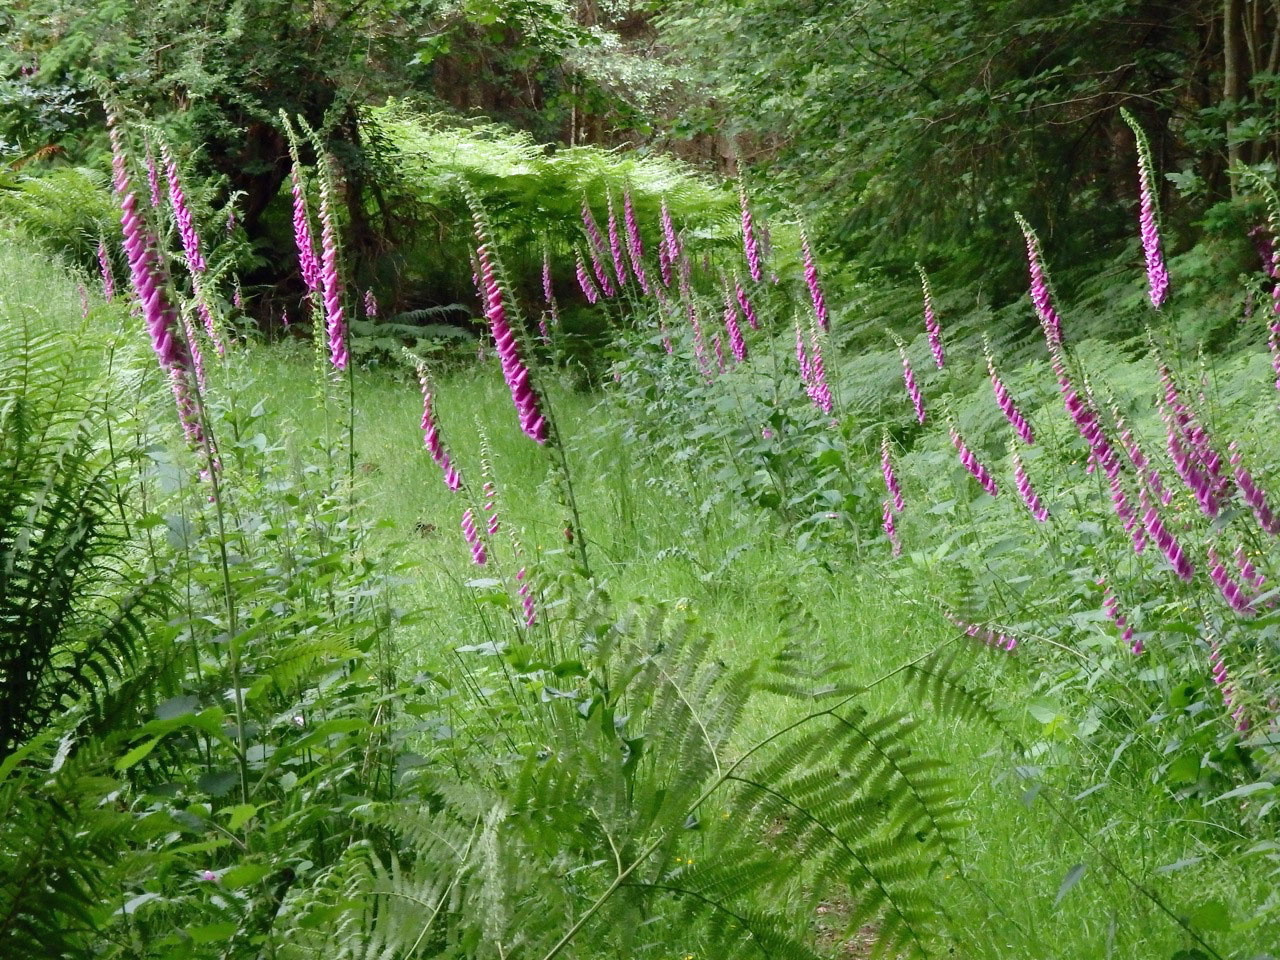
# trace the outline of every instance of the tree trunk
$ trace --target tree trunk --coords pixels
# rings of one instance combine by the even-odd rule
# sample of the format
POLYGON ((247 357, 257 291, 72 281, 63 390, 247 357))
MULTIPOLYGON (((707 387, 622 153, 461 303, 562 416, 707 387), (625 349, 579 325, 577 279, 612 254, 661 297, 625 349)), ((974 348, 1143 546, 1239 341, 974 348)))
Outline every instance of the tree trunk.
MULTIPOLYGON (((1235 126, 1234 115, 1243 96, 1242 52, 1241 48, 1243 0, 1224 0, 1223 11, 1223 104, 1229 114, 1226 126, 1228 163, 1232 169, 1241 161, 1241 145, 1234 141, 1235 126)), ((1236 195, 1236 182, 1233 176, 1229 178, 1232 197, 1236 195)))

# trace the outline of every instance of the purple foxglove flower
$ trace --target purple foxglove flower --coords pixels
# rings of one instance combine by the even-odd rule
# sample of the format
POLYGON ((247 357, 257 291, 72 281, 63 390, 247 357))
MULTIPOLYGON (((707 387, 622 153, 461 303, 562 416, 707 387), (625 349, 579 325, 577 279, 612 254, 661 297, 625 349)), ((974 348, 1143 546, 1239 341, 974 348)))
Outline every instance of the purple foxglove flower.
POLYGON ((367 289, 365 293, 363 307, 364 305, 364 314, 366 318, 375 318, 378 314, 378 303, 371 289, 367 289))
POLYGON ((233 233, 237 223, 235 209, 231 206, 228 210, 225 227, 226 232, 228 236, 233 233))
POLYGON ((607 254, 607 247, 584 195, 582 207, 582 217, 589 244, 589 251, 593 269, 601 291, 606 298, 612 298, 616 292, 603 261, 607 254))
POLYGON ((1105 578, 1099 577, 1097 583, 1104 588, 1104 609, 1110 619, 1115 623, 1123 642, 1130 646, 1131 652, 1136 656, 1143 654, 1143 645, 1141 640, 1134 640, 1134 630, 1128 623, 1124 614, 1120 612, 1118 601, 1111 589, 1110 585, 1106 583, 1105 578))
POLYGON ((917 263, 916 268, 921 280, 923 297, 925 326, 929 345, 938 369, 943 369, 945 360, 940 327, 936 317, 930 285, 927 275, 922 266, 917 263))
POLYGON ((1215 639, 1210 644, 1211 651, 1209 661, 1214 682, 1219 687, 1226 708, 1231 711, 1233 707, 1232 717, 1236 724, 1236 729, 1241 732, 1249 730, 1249 722, 1243 704, 1236 704, 1235 688, 1222 655, 1220 642, 1215 639))
POLYGON ((471 551, 473 564, 483 566, 487 560, 487 556, 484 544, 476 528, 472 509, 467 507, 462 516, 461 527, 467 544, 471 551))
MULTIPOLYGON (((509 388, 522 430, 537 443, 544 444, 548 436, 548 424, 540 413, 538 399, 530 382, 530 372, 521 359, 515 335, 507 321, 503 292, 495 275, 487 244, 483 241, 477 250, 477 258, 481 268, 481 277, 485 292, 486 311, 503 374, 509 388)), ((484 234, 477 224, 477 235, 483 240, 484 234)))
POLYGON ((1267 578, 1259 572, 1246 553, 1242 543, 1236 547, 1233 556, 1241 576, 1250 586, 1256 590, 1261 591, 1267 578))
POLYGON ((291 176, 293 207, 293 225, 300 272, 308 292, 313 293, 321 289, 321 267, 316 255, 307 207, 305 191, 299 166, 296 162, 291 169, 291 176))
POLYGON ((579 285, 589 303, 593 305, 599 300, 600 295, 589 275, 584 264, 581 251, 578 250, 576 268, 579 285))
POLYGON ((149 140, 144 137, 144 154, 150 201, 153 209, 159 210, 163 202, 159 173, 149 140))
POLYGON ((333 366, 339 370, 345 370, 350 360, 346 344, 346 326, 342 300, 342 290, 339 272, 336 230, 331 209, 327 176, 322 175, 320 181, 320 208, 319 215, 322 229, 321 240, 321 283, 330 357, 333 366))
POLYGON ((627 280, 627 275, 617 218, 612 203, 612 195, 610 191, 607 195, 608 229, 611 255, 618 283, 619 289, 625 287, 627 280))
POLYGON ((1047 272, 1038 238, 1028 222, 1019 214, 1015 213, 1015 217, 1023 233, 1026 244, 1030 279, 1030 296, 1050 347, 1059 346, 1062 342, 1061 331, 1061 321, 1054 307, 1047 272))
POLYGON ((751 279, 758 284, 762 279, 761 258, 759 247, 755 233, 752 215, 750 209, 745 188, 739 185, 739 193, 742 231, 745 257, 748 265, 751 279))
MULTIPOLYGON (((679 263, 683 252, 678 236, 675 230, 665 197, 661 200, 661 221, 667 257, 666 258, 668 265, 675 265, 679 263)), ((664 284, 670 286, 670 281, 664 272, 664 284)))
POLYGON ((802 382, 807 388, 812 379, 812 366, 808 358, 805 341, 801 327, 797 321, 796 326, 796 354, 802 382))
POLYGON ((1278 274, 1274 246, 1272 241, 1268 234, 1268 226, 1264 222, 1253 227, 1247 234, 1253 241, 1260 260, 1262 271, 1272 279, 1277 279, 1278 274))
POLYGON ((1101 465, 1108 476, 1120 469, 1120 461, 1102 428, 1098 412, 1086 394, 1083 398, 1067 376, 1065 366, 1054 347, 1054 362, 1058 375, 1059 386, 1064 400, 1064 406, 1081 436, 1089 446, 1092 458, 1101 465))
POLYGON ((1210 547, 1208 551, 1208 557, 1210 565, 1210 577, 1232 609, 1244 616, 1252 616, 1255 612, 1250 598, 1238 582, 1232 577, 1225 564, 1214 548, 1210 547))
POLYGON ((1149 286, 1149 298, 1154 308, 1159 309, 1167 297, 1169 284, 1169 276, 1162 253, 1158 227, 1157 191, 1154 182, 1154 166, 1149 144, 1144 133, 1134 117, 1122 107, 1121 116, 1134 132, 1137 147, 1140 202, 1140 232, 1146 263, 1149 286))
POLYGON ((965 468, 988 494, 993 497, 998 496, 998 486, 984 466, 966 445, 963 439, 953 426, 948 426, 952 442, 959 455, 962 464, 965 468))
POLYGON ((693 335, 693 345, 695 360, 704 380, 709 384, 714 379, 715 373, 708 356, 696 301, 692 294, 689 261, 685 258, 679 263, 679 285, 681 297, 686 305, 687 313, 693 335))
POLYGON ((898 347, 903 369, 903 377, 907 392, 913 404, 918 422, 923 425, 926 419, 926 415, 922 393, 915 378, 913 369, 906 352, 905 344, 898 338, 894 337, 898 347))
POLYGON ((206 269, 206 263, 201 253, 201 246, 198 231, 181 185, 179 170, 176 163, 167 146, 162 146, 161 157, 165 167, 167 177, 168 195, 186 259, 188 268, 192 274, 203 273, 206 269))
POLYGON ((722 374, 726 371, 726 364, 722 341, 718 333, 713 332, 712 336, 713 350, 717 365, 718 372, 722 374))
POLYGON ((1200 470, 1175 422, 1175 418, 1170 414, 1164 404, 1160 402, 1160 409, 1167 425, 1167 448, 1176 472, 1195 496, 1203 512, 1210 518, 1216 518, 1219 512, 1219 506, 1213 491, 1213 486, 1208 476, 1200 470))
POLYGON ((897 557, 901 554, 902 546, 895 527, 893 515, 894 511, 892 501, 887 499, 883 502, 882 519, 883 528, 891 545, 893 557, 897 557))
POLYGON ((1014 468, 1015 486, 1020 497, 1033 517, 1038 522, 1043 523, 1047 521, 1050 515, 1048 509, 1044 506, 1030 482, 1023 463, 1016 450, 1011 444, 1010 451, 1014 468))
POLYGON ((104 239, 100 239, 97 250, 97 254, 102 282, 103 297, 108 303, 114 299, 114 279, 108 249, 104 239))
POLYGON ((1129 534, 1133 542, 1135 553, 1140 555, 1144 551, 1147 541, 1144 527, 1140 524, 1137 514, 1123 486, 1119 472, 1115 472, 1109 478, 1109 485, 1113 508, 1118 516, 1122 521, 1125 532, 1129 534))
POLYGON ((643 264, 644 253, 643 244, 629 189, 623 191, 624 218, 627 240, 627 247, 631 269, 642 291, 647 295, 651 292, 648 279, 643 264))
POLYGON ((959 618, 948 612, 943 612, 947 619, 967 635, 997 649, 1012 652, 1019 642, 1011 635, 969 622, 959 618))
POLYGON ((243 310, 244 305, 239 281, 237 277, 233 283, 233 288, 232 303, 236 310, 243 310))
POLYGON ((882 472, 887 490, 890 496, 894 509, 899 512, 904 511, 905 504, 900 485, 894 470, 888 434, 887 431, 882 433, 881 458, 882 472))
POLYGON ((831 414, 833 407, 833 400, 830 388, 825 375, 825 367, 821 351, 821 343, 816 325, 810 329, 809 350, 809 364, 810 376, 807 391, 812 401, 823 413, 831 414))
POLYGON ((1145 485, 1139 485, 1140 506, 1143 510, 1142 523, 1149 537, 1165 555, 1176 575, 1185 582, 1190 582, 1194 575, 1194 567, 1186 557, 1180 546, 1164 525, 1145 485))
POLYGON ((802 249, 804 264, 804 275, 810 294, 815 315, 821 329, 825 331, 829 326, 829 319, 824 297, 820 285, 816 265, 806 236, 802 233, 802 249))
MULTIPOLYGON (((1276 391, 1280 391, 1280 317, 1276 317, 1269 326, 1268 345, 1271 356, 1273 370, 1276 375, 1275 384, 1276 391)), ((1275 289, 1280 293, 1280 283, 1277 283, 1275 289)), ((1280 300, 1277 300, 1277 308, 1280 309, 1280 300)))
POLYGON ((487 518, 487 531, 490 536, 496 535, 500 527, 496 499, 496 489, 493 482, 486 480, 483 486, 483 493, 484 501, 483 508, 487 518))
POLYGON ((750 327, 754 330, 759 330, 759 324, 752 305, 747 293, 735 274, 734 278, 735 294, 740 308, 750 327))
POLYGON ((423 412, 420 425, 423 432, 423 444, 442 471, 445 484, 451 491, 460 490, 462 483, 461 476, 451 460, 443 444, 433 410, 433 389, 431 380, 425 366, 418 365, 417 371, 423 399, 423 412))
POLYGON ((1113 418, 1120 435, 1120 442, 1132 464, 1140 477, 1145 477, 1153 492, 1160 496, 1166 507, 1172 501, 1170 496, 1167 500, 1161 476, 1145 455, 1117 409, 1113 404, 1112 409, 1113 418))
POLYGON ((207 393, 207 382, 203 358, 194 326, 191 321, 189 311, 182 311, 182 318, 184 333, 192 361, 192 367, 200 393, 207 393))
POLYGON ((1029 446, 1034 444, 1034 437, 1032 429, 1027 421, 1017 408, 1005 385, 998 375, 994 363, 988 343, 986 349, 989 374, 997 405, 1005 417, 1023 442, 1029 446))
POLYGON ((1234 441, 1229 446, 1230 461, 1237 486, 1244 500, 1254 513, 1263 531, 1272 536, 1280 535, 1280 523, 1268 504, 1265 495, 1248 469, 1243 466, 1241 455, 1234 441))
POLYGON ((535 606, 530 585, 527 579, 527 571, 525 567, 521 567, 516 575, 518 586, 517 592, 522 606, 524 627, 529 628, 534 624, 536 617, 535 606))
POLYGON ((726 281, 724 285, 724 309, 723 320, 735 362, 742 363, 746 358, 746 344, 737 319, 737 307, 726 281))

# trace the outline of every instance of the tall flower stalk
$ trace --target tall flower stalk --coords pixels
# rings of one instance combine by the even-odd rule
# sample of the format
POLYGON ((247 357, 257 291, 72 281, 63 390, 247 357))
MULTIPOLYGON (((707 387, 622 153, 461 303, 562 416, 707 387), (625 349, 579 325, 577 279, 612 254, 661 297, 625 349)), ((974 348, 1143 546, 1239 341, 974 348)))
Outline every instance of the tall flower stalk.
POLYGON ((1157 192, 1154 182, 1154 166, 1150 145, 1144 132, 1134 117, 1125 108, 1120 109, 1121 116, 1134 133, 1137 151, 1139 183, 1140 231, 1148 278, 1149 298, 1154 308, 1159 309, 1167 298, 1169 287, 1169 276, 1162 252, 1158 224, 1157 192))
POLYGON ((825 331, 829 328, 829 318, 824 296, 820 284, 816 264, 806 235, 801 233, 805 280, 808 287, 815 316, 821 329, 825 331))
POLYGON ((321 239, 320 276, 330 363, 338 370, 346 370, 349 360, 347 345, 347 329, 342 301, 343 291, 339 274, 337 235, 332 208, 330 172, 327 168, 320 175, 320 200, 319 217, 321 224, 321 239))
POLYGON ((894 521, 894 507, 891 499, 884 499, 882 510, 882 526, 891 546, 891 555, 896 558, 901 554, 902 546, 894 521))
MULTIPOLYGON (((185 256, 188 270, 191 274, 198 311, 207 334, 220 355, 225 355, 225 347, 205 298, 201 282, 208 267, 202 253, 199 233, 182 185, 178 166, 167 145, 161 144, 161 157, 164 164, 170 204, 185 256)), ((189 338, 194 362, 203 387, 203 359, 199 355, 199 344, 194 338, 189 338)))
POLYGON ((737 306, 726 281, 724 281, 724 306, 723 321, 729 340, 733 356, 736 362, 740 363, 746 360, 747 353, 746 346, 742 331, 737 321, 737 306))
POLYGON ((1133 655, 1138 656, 1142 654, 1144 649, 1142 641, 1134 638, 1134 631, 1127 618, 1119 609, 1119 602, 1110 585, 1103 577, 1099 577, 1097 583, 1104 588, 1104 599, 1103 606, 1108 618, 1112 620, 1120 633, 1122 642, 1128 645, 1133 655))
POLYGON ((969 448, 953 424, 948 424, 952 444, 955 448, 964 467, 990 496, 994 497, 998 496, 998 487, 994 479, 986 468, 969 448))
POLYGON ((114 298, 115 284, 109 254, 105 239, 100 238, 97 250, 97 254, 102 284, 103 298, 110 303, 114 298))
POLYGON ((420 424, 423 434, 423 444, 442 472, 445 485, 452 491, 458 491, 462 485, 462 477, 450 457, 443 443, 434 410, 434 390, 432 381, 425 364, 411 355, 414 362, 423 400, 423 411, 420 424))
POLYGON ((905 343, 899 337, 890 333, 896 344, 898 349, 903 370, 903 379, 908 395, 912 402, 918 422, 922 425, 926 422, 926 415, 922 391, 917 383, 913 369, 906 351, 905 343))
POLYGON ((1015 486, 1020 498, 1036 521, 1042 523, 1046 522, 1050 518, 1049 510, 1045 507, 1031 483, 1022 461, 1015 446, 1010 442, 1010 454, 1014 468, 1015 486))
POLYGON ((892 458, 888 431, 882 432, 881 461, 882 475, 894 509, 898 512, 904 511, 905 503, 900 484, 895 472, 892 458))
POLYGON ((644 249, 636 215, 629 190, 623 190, 624 217, 627 239, 627 245, 632 271, 643 293, 647 295, 651 292, 647 275, 643 266, 644 249))
POLYGON ((1034 436, 1031 426, 1016 406, 1006 386, 997 373, 989 341, 984 335, 984 350, 988 364, 989 376, 997 406, 1023 442, 1029 446, 1034 444, 1034 436))
POLYGON ((744 185, 739 185, 739 194, 744 254, 752 280, 757 283, 761 282, 762 276, 760 247, 757 239, 750 207, 744 185))
POLYGON ((624 255, 620 235, 618 222, 612 200, 612 194, 610 190, 606 193, 607 205, 607 221, 609 237, 610 250, 615 273, 620 290, 626 286, 627 274, 624 255))
POLYGON ((752 304, 746 291, 735 272, 733 280, 736 298, 743 315, 753 330, 759 330, 759 323, 752 304))
POLYGON ((929 345, 938 369, 944 369, 945 358, 940 326, 936 316, 930 283, 924 268, 917 262, 915 267, 920 277, 922 289, 924 319, 929 345))
POLYGON ((607 247, 584 194, 581 211, 582 218, 587 237, 592 267, 601 291, 606 298, 612 298, 616 292, 603 261, 607 255, 607 247))
POLYGON ((1214 683, 1218 686, 1226 708, 1230 710, 1238 731, 1245 732, 1250 728, 1243 704, 1237 703, 1235 685, 1230 676, 1219 640, 1215 639, 1211 642, 1209 662, 1214 683))
POLYGON ((1026 246, 1030 281, 1029 294, 1050 348, 1060 345, 1062 341, 1061 320, 1054 306, 1048 274, 1038 236, 1025 218, 1019 213, 1014 213, 1015 218, 1023 233, 1026 246))

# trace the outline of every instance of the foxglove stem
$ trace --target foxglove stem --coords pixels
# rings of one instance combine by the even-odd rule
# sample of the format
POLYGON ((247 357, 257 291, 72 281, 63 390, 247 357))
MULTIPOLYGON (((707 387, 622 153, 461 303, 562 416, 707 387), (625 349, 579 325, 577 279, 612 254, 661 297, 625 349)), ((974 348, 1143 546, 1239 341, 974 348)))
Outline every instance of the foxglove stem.
POLYGON ((1059 387, 1064 399, 1064 406, 1081 436, 1089 446, 1092 458, 1102 466, 1108 477, 1120 469, 1120 459, 1110 444, 1102 428, 1097 410, 1087 398, 1080 395, 1066 374, 1066 367, 1055 347, 1052 352, 1054 359, 1054 367, 1058 374, 1059 387))
POLYGON ((612 195, 610 191, 607 195, 608 229, 611 255, 615 272, 620 290, 625 287, 627 278, 625 263, 616 214, 612 204, 612 195))
POLYGON ((471 551, 473 563, 477 565, 485 565, 487 558, 484 544, 476 528, 472 509, 467 507, 462 516, 461 527, 467 544, 471 551))
POLYGON ((718 373, 723 374, 726 370, 726 361, 721 338, 718 333, 712 333, 713 352, 716 359, 718 373))
POLYGON ((1061 344, 1061 320, 1054 307, 1047 273, 1039 240, 1029 223, 1019 214, 1015 212, 1015 218, 1023 233, 1026 244, 1030 281, 1030 296, 1050 347, 1055 347, 1061 344))
POLYGON ((97 254, 102 282, 103 297, 108 303, 114 299, 114 279, 108 249, 104 239, 100 239, 97 250, 97 254))
POLYGON ((612 298, 616 293, 603 262, 607 252, 607 247, 584 195, 582 207, 582 217, 587 236, 592 267, 598 282, 601 291, 606 298, 612 298))
POLYGON ((922 392, 915 378, 914 372, 906 352, 905 344, 899 338, 895 337, 903 369, 903 377, 905 386, 913 405, 918 422, 923 425, 926 421, 926 416, 922 392))
POLYGON ((744 253, 751 277, 754 282, 758 283, 762 280, 761 257, 747 195, 744 187, 739 185, 739 193, 744 253))
MULTIPOLYGON (((667 261, 669 265, 676 265, 680 261, 683 251, 675 229, 665 197, 661 200, 661 218, 663 234, 667 253, 667 261)), ((670 280, 664 276, 664 283, 669 286, 670 280)))
POLYGON ((1262 530, 1272 536, 1280 535, 1280 523, 1268 504, 1265 495, 1248 469, 1242 465, 1242 456, 1233 440, 1229 445, 1230 463, 1233 469, 1233 474, 1242 497, 1253 512, 1262 530))
POLYGON ((1005 417, 1023 442, 1029 446, 1034 444, 1034 437, 1032 429, 1027 421, 1017 408, 1005 385, 998 375, 994 363, 988 343, 987 348, 987 358, 990 379, 997 405, 1005 417))
POLYGON ((1235 689, 1222 654, 1220 642, 1215 639, 1210 644, 1211 651, 1209 661, 1214 682, 1219 687, 1226 708, 1231 711, 1233 706, 1232 717, 1236 724, 1236 729, 1241 732, 1247 731, 1249 727, 1248 719, 1245 713, 1243 704, 1236 704, 1235 689))
POLYGON ((482 286, 485 292, 486 311, 503 374, 509 388, 522 430, 537 443, 544 444, 548 436, 548 424, 540 414, 538 399, 530 382, 530 372, 521 359, 515 336, 507 320, 503 293, 496 277, 481 224, 477 221, 477 235, 482 241, 477 251, 477 259, 480 265, 482 286))
POLYGON ((988 494, 993 497, 998 496, 998 486, 985 467, 966 445, 963 439, 953 425, 949 425, 949 430, 952 442, 959 455, 962 464, 965 468, 988 494))
POLYGON ((894 509, 899 512, 904 511, 905 504, 899 481, 894 470, 888 434, 886 430, 882 435, 881 456, 882 472, 887 490, 890 496, 894 509))
POLYGON ((163 203, 159 172, 149 140, 144 138, 145 163, 151 204, 154 209, 159 210, 163 203))
POLYGON ((829 319, 824 297, 820 285, 816 265, 806 235, 801 234, 804 265, 804 275, 810 294, 815 316, 821 329, 825 332, 829 326, 829 319))
POLYGON ((1014 467, 1015 485, 1020 497, 1033 517, 1038 522, 1043 523, 1047 521, 1050 515, 1048 509, 1044 506, 1030 482, 1023 463, 1015 448, 1011 444, 1010 451, 1014 467))
MULTIPOLYGON (((1276 375, 1274 384, 1277 391, 1280 391, 1280 316, 1274 318, 1269 326, 1268 345, 1273 370, 1276 375)), ((1280 294, 1280 281, 1276 285, 1275 290, 1280 294)), ((1277 311, 1280 311, 1280 299, 1277 299, 1277 311)))
POLYGON ((1145 530, 1140 523, 1136 512, 1123 486, 1119 472, 1110 475, 1109 481, 1110 491, 1113 507, 1117 515, 1122 521, 1125 532, 1129 534, 1133 543, 1135 554, 1141 555, 1145 548, 1147 542, 1145 530))
POLYGON ((483 485, 483 493, 484 501, 483 508, 487 518, 487 533, 492 537, 498 533, 500 526, 496 500, 496 488, 492 481, 486 480, 483 485))
POLYGON ((593 305, 599 300, 600 294, 587 271, 580 250, 577 254, 576 268, 578 283, 589 303, 593 305))
POLYGON ((201 253, 201 246, 198 231, 181 185, 179 169, 167 146, 162 146, 161 154, 166 170, 168 191, 168 195, 189 271, 193 274, 203 273, 206 269, 206 263, 201 253))
POLYGON ((632 271, 643 292, 647 295, 651 292, 647 276, 643 264, 644 253, 642 240, 629 189, 623 191, 624 219, 626 229, 628 250, 632 271))
POLYGON ((740 363, 746 360, 746 344, 737 319, 737 308, 726 281, 724 285, 724 309, 723 320, 730 343, 733 356, 736 362, 740 363))
POLYGON ((735 273, 734 279, 735 295, 742 312, 748 323, 753 330, 759 330, 759 324, 751 302, 744 288, 735 273))
MULTIPOLYGON (((831 391, 825 375, 825 366, 821 351, 821 343, 816 323, 810 330, 808 361, 809 377, 806 388, 812 402, 825 414, 831 414, 834 406, 831 391)), ((798 352, 801 344, 799 328, 797 326, 798 352)))
POLYGON ((185 337, 192 361, 192 369, 196 378, 196 382, 202 394, 207 392, 207 383, 202 353, 197 337, 195 327, 191 321, 189 310, 182 312, 182 319, 185 337))
POLYGON ((1167 448, 1176 472, 1195 497, 1205 515, 1213 519, 1219 514, 1219 506, 1213 492, 1211 481, 1198 467, 1190 451, 1184 441, 1184 436, 1178 429, 1174 418, 1161 400, 1159 405, 1162 416, 1166 423, 1167 448))
POLYGON ((423 412, 420 425, 423 432, 423 444, 442 471, 445 485, 451 490, 455 492, 461 488, 462 479, 443 444, 433 408, 433 385, 425 366, 419 364, 417 370, 423 401, 423 412))
POLYGON ((901 542, 897 533, 893 517, 894 507, 890 499, 885 499, 883 503, 882 516, 882 526, 891 545, 892 557, 898 557, 901 553, 902 547, 901 542))
POLYGON ((320 176, 320 209, 319 214, 322 230, 320 268, 330 362, 337 370, 345 370, 349 361, 346 343, 346 327, 339 270, 336 229, 331 208, 329 178, 327 171, 320 176))
POLYGON ((1122 107, 1121 116, 1135 134, 1138 162, 1140 213, 1140 234, 1146 262, 1149 290, 1149 298, 1154 308, 1159 309, 1168 297, 1169 277, 1162 253, 1158 227, 1158 213, 1153 171, 1153 159, 1146 136, 1134 117, 1122 107))
POLYGON ((1208 551, 1208 558, 1210 566, 1210 577, 1220 591, 1230 607, 1238 613, 1244 616, 1251 616, 1255 613, 1251 601, 1240 584, 1236 582, 1227 569, 1225 564, 1214 548, 1210 547, 1208 551))
POLYGON ((938 369, 943 369, 945 360, 941 334, 940 325, 936 317, 930 284, 926 272, 918 262, 915 266, 921 280, 925 326, 929 345, 938 369))
POLYGON ((945 613, 946 618, 954 625, 964 631, 965 634, 997 649, 1011 652, 1016 648, 1018 641, 1010 635, 990 628, 968 622, 949 613, 945 613))

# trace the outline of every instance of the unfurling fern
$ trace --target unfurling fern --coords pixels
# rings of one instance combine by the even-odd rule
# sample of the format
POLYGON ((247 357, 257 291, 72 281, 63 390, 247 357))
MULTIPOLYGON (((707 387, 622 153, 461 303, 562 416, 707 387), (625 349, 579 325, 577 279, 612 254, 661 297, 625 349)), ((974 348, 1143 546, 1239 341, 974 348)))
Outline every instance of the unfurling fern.
POLYGON ((282 956, 304 956, 307 942, 341 943, 341 957, 529 957, 646 956, 659 945, 729 960, 739 957, 812 958, 810 906, 837 891, 850 902, 849 929, 874 924, 880 949, 898 955, 927 955, 938 927, 929 884, 960 826, 959 813, 938 760, 915 753, 912 723, 900 713, 874 718, 829 674, 804 691, 795 664, 787 656, 731 668, 711 657, 709 641, 688 623, 657 614, 609 617, 603 607, 581 625, 581 658, 592 665, 575 690, 558 690, 538 705, 544 742, 494 763, 475 758, 464 790, 455 776, 423 775, 395 801, 360 811, 371 827, 399 835, 403 850, 398 860, 370 860, 356 852, 288 906, 290 917, 310 919, 306 941, 286 933, 282 956), (739 724, 749 704, 781 705, 777 690, 808 699, 777 732, 752 746, 740 742, 739 724), (320 906, 358 875, 379 906, 349 897, 320 924, 320 906))

